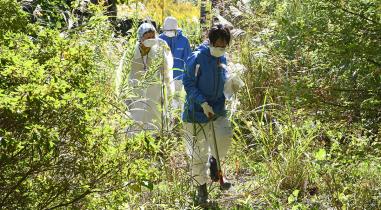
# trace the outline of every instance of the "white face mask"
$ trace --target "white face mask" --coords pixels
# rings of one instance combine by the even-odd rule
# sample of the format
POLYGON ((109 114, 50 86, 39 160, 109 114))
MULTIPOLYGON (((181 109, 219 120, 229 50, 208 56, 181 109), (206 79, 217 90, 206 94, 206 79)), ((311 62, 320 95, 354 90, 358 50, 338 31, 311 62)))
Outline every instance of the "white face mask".
POLYGON ((146 47, 150 48, 157 44, 158 42, 158 40, 154 38, 155 39, 147 39, 143 41, 143 45, 146 47))
POLYGON ((220 57, 224 55, 226 50, 225 48, 219 47, 214 47, 210 46, 210 52, 212 56, 216 57, 220 57))
POLYGON ((176 36, 176 32, 174 31, 165 31, 164 34, 168 37, 175 37, 176 36))

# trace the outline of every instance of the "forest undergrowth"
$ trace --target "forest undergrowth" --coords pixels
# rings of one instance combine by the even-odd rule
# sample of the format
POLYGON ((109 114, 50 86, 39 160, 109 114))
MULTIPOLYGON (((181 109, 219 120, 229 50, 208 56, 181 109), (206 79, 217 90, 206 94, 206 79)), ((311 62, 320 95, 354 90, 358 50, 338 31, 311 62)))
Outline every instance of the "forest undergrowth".
MULTIPOLYGON (((221 191, 216 183, 207 183, 211 202, 210 209, 381 209, 381 203, 381 138, 381 40, 381 0, 349 0, 343 1, 321 0, 257 0, 245 1, 233 0, 213 9, 208 5, 209 15, 220 14, 244 32, 233 39, 228 50, 229 62, 242 64, 245 68, 241 73, 245 85, 228 105, 234 130, 232 146, 223 165, 223 172, 234 185, 229 191, 221 191)), ((41 20, 31 24, 30 16, 22 10, 17 0, 0 0, 0 209, 200 209, 194 202, 194 188, 183 143, 181 123, 158 138, 147 131, 132 137, 125 130, 134 123, 128 116, 126 102, 133 94, 128 82, 128 75, 134 51, 139 10, 134 1, 118 1, 119 14, 126 8, 135 22, 128 38, 117 35, 104 13, 105 7, 91 6, 92 15, 84 25, 68 30, 57 8, 61 0, 51 1, 42 11, 41 20), (61 23, 46 25, 47 20, 61 23)), ((200 44, 203 38, 197 14, 199 7, 189 3, 178 6, 182 11, 189 7, 189 14, 177 11, 176 3, 166 1, 167 9, 164 13, 150 1, 143 1, 154 20, 160 23, 160 14, 176 16, 185 34, 189 34, 193 46, 200 44)), ((74 9, 74 4, 67 7, 74 9)))

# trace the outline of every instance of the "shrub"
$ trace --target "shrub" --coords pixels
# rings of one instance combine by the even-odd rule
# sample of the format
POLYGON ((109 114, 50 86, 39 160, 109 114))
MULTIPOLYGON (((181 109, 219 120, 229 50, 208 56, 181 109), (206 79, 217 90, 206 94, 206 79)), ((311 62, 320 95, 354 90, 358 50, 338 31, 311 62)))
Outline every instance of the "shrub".
MULTIPOLYGON (((134 148, 122 132, 128 122, 125 116, 125 104, 115 96, 115 69, 124 51, 134 47, 124 46, 122 40, 111 38, 112 30, 105 17, 98 13, 86 27, 62 33, 57 30, 34 25, 10 26, 2 30, 3 36, 0 40, 0 189, 0 207, 12 209, 38 209, 67 207, 76 208, 98 208, 92 204, 101 206, 114 207, 126 202, 123 194, 127 188, 133 185, 139 185, 155 176, 155 170, 150 169, 149 160, 143 155, 132 156, 134 148), (23 29, 32 27, 33 38, 23 29)), ((11 19, 1 19, 11 24, 18 24, 24 20, 25 15, 13 0, 10 4, 0 4, 0 10, 15 14, 11 19)), ((156 151, 149 147, 148 151, 156 151)))

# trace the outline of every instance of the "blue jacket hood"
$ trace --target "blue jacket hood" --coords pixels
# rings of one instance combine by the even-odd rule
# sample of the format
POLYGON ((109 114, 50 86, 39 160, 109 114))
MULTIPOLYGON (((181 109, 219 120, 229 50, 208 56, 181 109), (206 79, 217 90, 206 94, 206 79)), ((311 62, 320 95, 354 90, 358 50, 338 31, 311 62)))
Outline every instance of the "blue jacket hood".
POLYGON ((177 36, 183 36, 183 33, 181 29, 177 29, 177 36))
POLYGON ((211 55, 210 53, 209 42, 207 41, 205 41, 197 47, 195 51, 198 51, 203 54, 207 55, 211 55))

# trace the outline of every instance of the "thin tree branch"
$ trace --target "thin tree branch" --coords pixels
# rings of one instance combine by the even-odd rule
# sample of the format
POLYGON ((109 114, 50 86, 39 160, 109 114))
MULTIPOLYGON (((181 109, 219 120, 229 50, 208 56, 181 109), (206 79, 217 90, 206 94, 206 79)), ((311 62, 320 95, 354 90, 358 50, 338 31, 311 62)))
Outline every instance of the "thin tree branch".
POLYGON ((11 188, 4 197, 2 201, 1 202, 0 206, 3 206, 8 198, 21 184, 23 182, 32 174, 33 174, 33 173, 37 167, 35 167, 37 166, 33 167, 25 174, 24 175, 16 184, 16 185, 11 188))
POLYGON ((89 194, 93 193, 92 191, 88 190, 87 190, 79 196, 68 202, 59 204, 49 209, 55 209, 60 207, 67 206, 76 202, 82 199, 88 195, 89 194))
POLYGON ((339 9, 345 12, 350 14, 361 18, 362 19, 366 20, 375 24, 379 25, 380 23, 374 20, 369 18, 362 14, 356 13, 340 6, 335 4, 334 2, 330 1, 328 2, 330 3, 335 7, 333 8, 339 9))
MULTIPOLYGON (((67 206, 76 202, 84 198, 88 195, 92 193, 100 192, 99 190, 97 191, 86 190, 85 192, 79 195, 79 196, 68 202, 59 204, 51 208, 47 208, 50 209, 55 209, 60 207, 67 206)), ((111 168, 110 170, 109 170, 92 181, 91 182, 89 185, 92 186, 100 180, 107 176, 112 170, 111 168)))
POLYGON ((381 63, 377 62, 372 59, 367 59, 367 61, 379 67, 381 67, 381 63))

